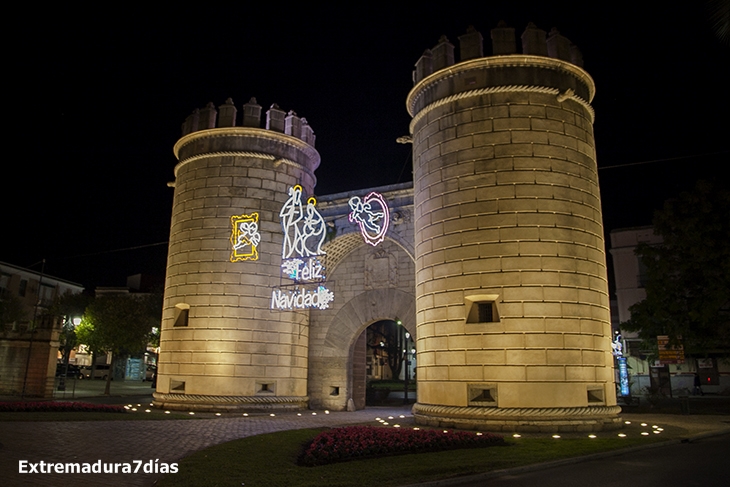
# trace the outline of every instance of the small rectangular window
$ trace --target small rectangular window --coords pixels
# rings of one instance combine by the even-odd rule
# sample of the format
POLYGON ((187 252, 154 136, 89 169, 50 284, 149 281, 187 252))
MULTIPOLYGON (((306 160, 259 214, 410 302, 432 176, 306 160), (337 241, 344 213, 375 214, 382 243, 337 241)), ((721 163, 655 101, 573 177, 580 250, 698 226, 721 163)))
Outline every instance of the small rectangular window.
POLYGON ((275 382, 261 382, 257 381, 256 384, 257 389, 256 394, 259 395, 275 395, 275 386, 276 386, 275 382))
POLYGON ((174 327, 184 327, 188 326, 189 312, 189 305, 182 303, 175 305, 175 314, 174 327))
POLYGON ((6 273, 0 273, 0 293, 7 291, 7 289, 9 285, 11 277, 11 275, 6 273))
POLYGON ((497 384, 468 384, 468 406, 491 407, 497 407, 497 384))
POLYGON ((587 389, 587 402, 590 404, 604 404, 604 389, 600 388, 594 386, 587 389))
POLYGON ((498 321, 496 310, 496 304, 492 301, 480 301, 478 302, 472 302, 466 322, 469 323, 489 323, 498 321))
POLYGON ((20 282, 18 291, 18 295, 21 297, 25 297, 27 289, 28 281, 24 279, 23 278, 20 282))
POLYGON ((55 286, 50 285, 46 284, 41 284, 39 292, 39 296, 40 302, 42 306, 47 307, 51 305, 53 301, 56 289, 55 286))
POLYGON ((492 303, 489 303, 477 303, 478 309, 479 322, 493 322, 492 303))

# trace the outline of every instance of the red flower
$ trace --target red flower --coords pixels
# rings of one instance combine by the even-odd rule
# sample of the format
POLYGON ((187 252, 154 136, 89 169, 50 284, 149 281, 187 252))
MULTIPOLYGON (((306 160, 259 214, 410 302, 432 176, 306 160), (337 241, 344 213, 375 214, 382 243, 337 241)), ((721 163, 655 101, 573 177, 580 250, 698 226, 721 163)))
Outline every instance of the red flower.
POLYGON ((489 433, 478 435, 470 432, 456 431, 393 429, 376 427, 352 426, 350 427, 334 428, 321 433, 306 445, 299 459, 301 465, 312 466, 370 456, 385 455, 404 452, 437 451, 448 449, 481 447, 504 444, 503 437, 489 433))

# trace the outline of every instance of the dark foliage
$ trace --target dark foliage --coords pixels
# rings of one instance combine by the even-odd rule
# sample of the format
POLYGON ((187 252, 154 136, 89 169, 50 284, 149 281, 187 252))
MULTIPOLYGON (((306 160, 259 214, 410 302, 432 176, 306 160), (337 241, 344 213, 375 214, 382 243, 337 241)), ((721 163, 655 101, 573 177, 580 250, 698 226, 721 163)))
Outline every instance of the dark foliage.
POLYGON ((714 351, 730 350, 730 192, 708 182, 699 181, 693 191, 683 193, 677 198, 666 202, 663 209, 655 214, 654 231, 664 239, 659 246, 640 245, 636 251, 646 269, 646 299, 630 307, 631 319, 621 325, 624 330, 637 331, 648 349, 656 349, 656 335, 668 335, 672 346, 683 345, 686 353, 698 355, 714 351))

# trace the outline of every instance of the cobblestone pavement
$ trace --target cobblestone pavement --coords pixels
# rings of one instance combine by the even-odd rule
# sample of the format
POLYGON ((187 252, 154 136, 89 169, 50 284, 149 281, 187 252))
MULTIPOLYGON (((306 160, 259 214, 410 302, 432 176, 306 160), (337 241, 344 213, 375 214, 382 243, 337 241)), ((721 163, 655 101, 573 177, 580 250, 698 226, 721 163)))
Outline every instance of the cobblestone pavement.
POLYGON ((398 408, 374 408, 353 412, 333 412, 325 415, 321 410, 315 417, 312 412, 292 413, 279 413, 274 417, 263 415, 245 417, 224 417, 213 419, 146 421, 35 422, 0 422, 0 485, 7 486, 150 486, 162 475, 146 474, 19 474, 19 460, 31 462, 93 463, 98 460, 111 463, 157 460, 168 463, 176 462, 186 455, 210 446, 232 440, 264 433, 295 429, 373 422, 377 416, 407 416, 400 421, 404 424, 411 424, 413 420, 408 407, 398 408))

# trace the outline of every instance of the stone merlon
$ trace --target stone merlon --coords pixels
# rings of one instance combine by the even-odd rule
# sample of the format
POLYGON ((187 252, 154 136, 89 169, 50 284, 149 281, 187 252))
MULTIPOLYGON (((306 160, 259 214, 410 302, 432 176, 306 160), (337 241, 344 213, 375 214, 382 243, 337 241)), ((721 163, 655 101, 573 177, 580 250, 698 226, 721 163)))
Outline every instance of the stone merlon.
MULTIPOLYGON (((202 109, 195 109, 185 120, 181 127, 183 136, 198 131, 210 129, 232 127, 237 126, 237 115, 238 111, 232 99, 228 98, 217 110, 215 106, 211 101, 202 109)), ((300 117, 292 110, 285 112, 275 102, 266 112, 265 129, 281 133, 295 137, 314 147, 316 137, 313 130, 304 117, 300 117)), ((239 126, 257 128, 261 128, 262 122, 262 108, 257 102, 256 98, 252 97, 247 103, 242 106, 242 115, 239 126)))
MULTIPOLYGON (((520 37, 522 50, 521 54, 554 58, 571 63, 579 67, 583 67, 583 59, 579 50, 566 37, 562 36, 556 28, 552 28, 549 35, 530 21, 520 37)), ((445 36, 441 36, 436 46, 431 49, 426 49, 415 65, 413 80, 415 84, 431 74, 455 64, 454 47, 445 36)), ((518 54, 515 29, 508 26, 503 20, 489 33, 492 43, 492 56, 501 56, 518 54)), ((459 51, 460 57, 459 62, 484 57, 483 37, 473 26, 469 26, 466 33, 458 38, 460 46, 459 51)))

